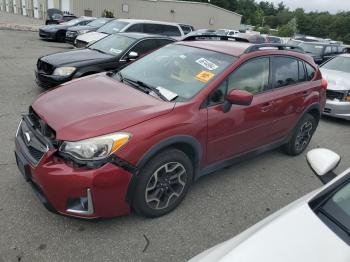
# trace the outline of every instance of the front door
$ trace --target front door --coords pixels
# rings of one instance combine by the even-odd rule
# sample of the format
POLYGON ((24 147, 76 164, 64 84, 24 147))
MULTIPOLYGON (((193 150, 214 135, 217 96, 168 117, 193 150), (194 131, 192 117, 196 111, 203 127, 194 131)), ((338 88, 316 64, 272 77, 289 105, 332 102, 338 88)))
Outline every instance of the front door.
POLYGON ((245 63, 233 72, 209 97, 207 112, 208 114, 208 127, 207 158, 208 164, 212 164, 252 150, 266 144, 266 138, 268 134, 273 117, 273 103, 270 97, 270 92, 265 92, 269 87, 269 70, 270 60, 268 56, 262 58, 252 59, 245 63), (224 113, 222 109, 225 94, 234 89, 245 90, 254 94, 252 104, 247 106, 232 105, 230 112, 224 113))

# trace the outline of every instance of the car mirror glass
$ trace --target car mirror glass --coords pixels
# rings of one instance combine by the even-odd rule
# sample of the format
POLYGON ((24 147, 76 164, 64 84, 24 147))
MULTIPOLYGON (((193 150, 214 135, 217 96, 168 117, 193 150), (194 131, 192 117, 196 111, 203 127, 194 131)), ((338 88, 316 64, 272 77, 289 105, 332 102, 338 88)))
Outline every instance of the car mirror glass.
POLYGON ((319 179, 325 184, 331 180, 337 175, 332 171, 338 166, 339 162, 340 164, 341 158, 339 155, 332 151, 328 149, 322 148, 318 148, 316 149, 310 150, 307 154, 307 161, 310 167, 319 179))

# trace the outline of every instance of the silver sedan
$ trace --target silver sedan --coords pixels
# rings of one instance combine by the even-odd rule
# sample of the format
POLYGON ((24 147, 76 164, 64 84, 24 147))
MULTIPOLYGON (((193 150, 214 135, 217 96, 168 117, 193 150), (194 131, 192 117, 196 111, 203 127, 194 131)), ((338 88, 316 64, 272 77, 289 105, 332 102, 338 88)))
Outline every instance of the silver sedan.
POLYGON ((326 92, 327 100, 326 105, 323 114, 334 117, 350 120, 350 54, 344 54, 337 56, 320 66, 320 69, 324 78, 328 81, 327 94, 326 92))

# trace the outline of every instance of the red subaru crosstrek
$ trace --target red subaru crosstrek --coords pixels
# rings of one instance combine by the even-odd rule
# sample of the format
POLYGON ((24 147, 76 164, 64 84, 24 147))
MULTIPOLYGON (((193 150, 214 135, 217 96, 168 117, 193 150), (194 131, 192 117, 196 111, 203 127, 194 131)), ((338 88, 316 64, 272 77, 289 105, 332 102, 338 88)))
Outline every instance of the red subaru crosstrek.
POLYGON ((280 146, 290 155, 298 155, 306 148, 318 124, 325 102, 326 82, 310 56, 306 55, 297 48, 270 44, 256 45, 234 41, 204 40, 193 40, 170 44, 148 55, 119 71, 97 74, 69 82, 41 95, 31 106, 28 115, 23 116, 16 135, 16 153, 17 165, 26 179, 31 184, 47 208, 66 215, 84 218, 108 217, 128 214, 132 208, 146 217, 161 216, 173 210, 183 199, 191 184, 200 177, 253 155, 280 146))

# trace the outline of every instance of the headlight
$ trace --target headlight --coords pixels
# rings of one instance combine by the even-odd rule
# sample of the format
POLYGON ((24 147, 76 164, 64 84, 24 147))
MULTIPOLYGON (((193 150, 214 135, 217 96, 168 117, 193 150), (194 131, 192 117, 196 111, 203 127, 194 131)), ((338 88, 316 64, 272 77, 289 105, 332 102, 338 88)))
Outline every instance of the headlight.
POLYGON ((61 68, 56 68, 53 73, 53 75, 60 76, 68 76, 72 74, 73 74, 76 69, 75 67, 59 67, 61 68))
POLYGON ((89 32, 91 30, 82 30, 78 31, 78 33, 79 35, 84 34, 89 32))
POLYGON ((63 142, 59 149, 59 151, 70 155, 77 159, 82 160, 100 160, 105 158, 109 156, 115 152, 128 142, 131 136, 129 133, 122 132, 118 132, 118 133, 101 136, 75 142, 71 142, 67 141, 63 142))

